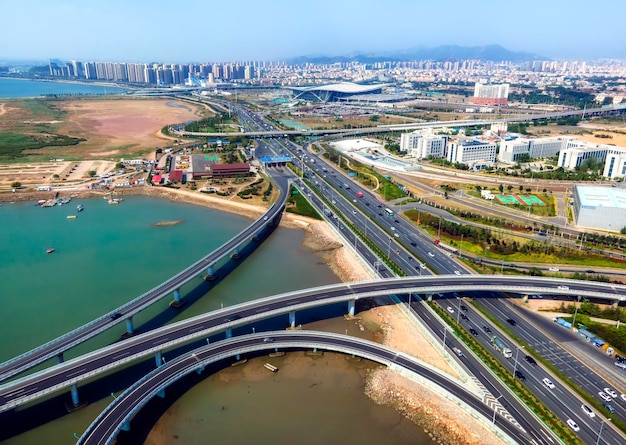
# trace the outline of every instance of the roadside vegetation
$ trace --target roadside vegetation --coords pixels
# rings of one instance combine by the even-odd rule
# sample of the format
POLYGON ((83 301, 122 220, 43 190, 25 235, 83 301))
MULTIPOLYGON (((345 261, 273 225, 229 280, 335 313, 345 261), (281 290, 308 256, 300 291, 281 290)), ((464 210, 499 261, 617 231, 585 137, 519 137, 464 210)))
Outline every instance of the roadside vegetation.
POLYGON ((236 117, 230 117, 225 113, 218 113, 214 116, 206 117, 200 120, 191 122, 184 126, 184 131, 195 132, 205 132, 209 133, 218 132, 231 132, 235 133, 239 132, 239 128, 237 126, 237 122, 236 117))
POLYGON ((289 191, 289 196, 287 200, 286 212, 321 220, 322 218, 319 213, 315 210, 305 197, 301 195, 299 191, 294 187, 292 186, 289 191))

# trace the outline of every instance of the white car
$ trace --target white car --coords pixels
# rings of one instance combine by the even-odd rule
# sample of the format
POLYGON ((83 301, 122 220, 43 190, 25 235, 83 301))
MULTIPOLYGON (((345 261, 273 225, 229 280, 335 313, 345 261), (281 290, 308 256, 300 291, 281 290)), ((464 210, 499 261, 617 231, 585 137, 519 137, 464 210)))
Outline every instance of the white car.
POLYGON ((397 233, 394 233, 395 238, 396 237, 397 237, 401 236, 397 233))
POLYGON ((454 313, 454 309, 452 307, 448 306, 446 309, 449 313, 453 314, 454 313))
POLYGON ((609 388, 603 388, 603 392, 607 394, 613 398, 617 398, 618 396, 618 394, 613 389, 609 388))
POLYGON ((420 263, 420 268, 424 270, 426 269, 426 265, 422 263, 420 263))
POLYGON ((569 287, 564 285, 559 285, 557 288, 560 290, 569 290, 569 287))
POLYGON ((549 271, 556 272, 560 271, 559 270, 559 268, 555 267, 551 267, 550 266, 549 271))
POLYGON ((432 252, 428 252, 428 254, 430 257, 434 257, 435 256, 432 252))
POLYGON ((582 404, 581 407, 582 410, 591 418, 595 417, 595 413, 592 411, 590 407, 585 404, 582 404))
POLYGON ((622 362, 620 362, 616 361, 615 363, 614 361, 614 366, 618 367, 619 368, 626 369, 626 363, 622 362))
POLYGON ((353 215, 356 215, 358 213, 354 210, 352 211, 353 215))
POLYGON ((461 275, 460 271, 456 270, 455 269, 454 274, 459 275, 461 275))
POLYGON ((551 380, 547 378, 544 378, 542 381, 546 387, 547 387, 552 390, 553 388, 554 390, 555 386, 551 380))
POLYGON ((621 394, 620 396, 622 399, 623 400, 626 402, 626 394, 621 394))
POLYGON ((577 423, 573 420, 572 419, 568 419, 567 422, 568 425, 576 432, 580 431, 580 428, 577 423))
POLYGON ((606 393, 602 391, 601 390, 598 394, 600 398, 607 402, 613 401, 612 400, 612 398, 606 393))
POLYGON ((395 227, 392 226, 391 229, 393 231, 397 230, 395 228, 395 227))

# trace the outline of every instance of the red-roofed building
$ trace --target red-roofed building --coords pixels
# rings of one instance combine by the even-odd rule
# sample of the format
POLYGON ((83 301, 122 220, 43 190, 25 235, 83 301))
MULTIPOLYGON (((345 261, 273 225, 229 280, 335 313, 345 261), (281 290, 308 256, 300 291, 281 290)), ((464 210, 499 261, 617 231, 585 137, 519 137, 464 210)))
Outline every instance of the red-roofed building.
POLYGON ((211 173, 212 177, 228 177, 237 176, 241 175, 246 176, 250 174, 250 164, 246 163, 238 163, 234 164, 215 164, 211 166, 211 173))
POLYGON ((152 178, 152 183, 155 184, 161 184, 163 180, 163 179, 162 175, 153 175, 152 178))
POLYGON ((178 182, 182 181, 183 177, 183 173, 182 170, 172 170, 169 174, 169 180, 172 182, 178 182))

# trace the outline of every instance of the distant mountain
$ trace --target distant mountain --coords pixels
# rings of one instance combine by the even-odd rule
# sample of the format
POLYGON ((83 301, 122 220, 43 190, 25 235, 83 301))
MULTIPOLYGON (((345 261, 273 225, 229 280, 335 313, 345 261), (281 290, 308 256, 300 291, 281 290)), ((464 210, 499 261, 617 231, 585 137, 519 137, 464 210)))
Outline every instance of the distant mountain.
POLYGON ((545 57, 530 53, 510 51, 499 45, 492 45, 468 47, 453 45, 445 45, 432 48, 422 47, 416 47, 405 50, 392 52, 386 52, 382 54, 369 54, 357 53, 353 55, 332 57, 326 56, 300 56, 287 61, 293 64, 311 63, 328 64, 340 62, 344 63, 349 62, 372 63, 391 61, 429 60, 440 61, 475 60, 499 62, 501 61, 520 62, 539 60, 550 60, 545 57))

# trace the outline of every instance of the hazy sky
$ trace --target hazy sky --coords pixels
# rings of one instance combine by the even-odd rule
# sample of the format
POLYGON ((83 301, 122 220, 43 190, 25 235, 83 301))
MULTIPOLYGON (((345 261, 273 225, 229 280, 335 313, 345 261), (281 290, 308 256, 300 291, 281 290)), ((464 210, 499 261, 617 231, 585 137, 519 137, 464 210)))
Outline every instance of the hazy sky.
POLYGON ((65 59, 140 62, 192 62, 262 60, 274 60, 303 55, 347 55, 354 52, 377 53, 423 46, 431 47, 446 44, 469 46, 499 44, 510 50, 531 52, 551 58, 626 58, 626 39, 623 32, 626 0, 428 0, 238 0, 167 0, 0 0, 0 59, 65 59))

